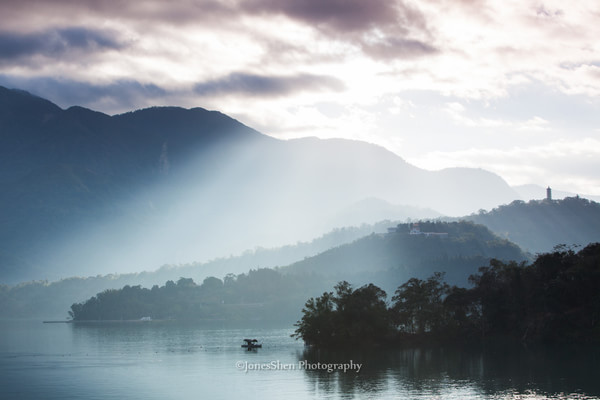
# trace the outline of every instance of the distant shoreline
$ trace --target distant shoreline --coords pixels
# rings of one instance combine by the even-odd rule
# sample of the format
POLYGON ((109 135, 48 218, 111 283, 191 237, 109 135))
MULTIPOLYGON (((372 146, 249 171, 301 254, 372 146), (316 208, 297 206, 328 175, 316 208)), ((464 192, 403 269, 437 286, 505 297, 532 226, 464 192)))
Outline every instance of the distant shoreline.
MULTIPOLYGON (((205 319, 193 319, 189 320, 175 319, 158 319, 144 320, 140 319, 108 320, 47 320, 41 321, 46 324, 59 323, 87 324, 116 323, 133 323, 172 322, 191 322, 195 323, 199 322, 233 322, 232 321, 225 318, 221 319, 215 318, 209 318, 205 319)), ((264 322, 264 321, 258 319, 242 320, 241 322, 264 322)), ((240 322, 238 319, 234 322, 240 322)))
POLYGON ((169 320, 160 319, 152 320, 131 319, 129 320, 55 320, 41 321, 46 324, 59 323, 141 323, 158 322, 162 322, 173 321, 169 320))

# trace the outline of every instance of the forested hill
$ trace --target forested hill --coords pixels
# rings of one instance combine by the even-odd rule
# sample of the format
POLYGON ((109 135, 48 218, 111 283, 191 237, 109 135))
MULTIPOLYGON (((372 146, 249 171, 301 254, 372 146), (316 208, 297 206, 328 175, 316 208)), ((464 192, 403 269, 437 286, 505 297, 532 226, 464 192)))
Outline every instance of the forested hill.
POLYGON ((374 282, 387 290, 412 277, 423 278, 437 271, 445 272, 449 283, 466 285, 469 275, 475 273, 480 266, 485 265, 492 259, 523 261, 529 257, 516 245, 505 239, 501 239, 484 226, 465 221, 448 223, 448 222, 419 222, 420 235, 409 233, 415 225, 407 223, 398 225, 393 233, 381 234, 373 234, 298 262, 288 267, 289 271, 321 274, 333 280, 347 280, 351 282, 374 282), (427 235, 427 232, 445 233, 448 235, 427 235))
POLYGON ((200 285, 185 277, 148 290, 137 286, 126 286, 119 290, 106 290, 81 303, 74 303, 69 314, 76 322, 145 319, 201 321, 288 321, 297 316, 304 302, 303 317, 297 325, 296 335, 308 343, 323 347, 362 346, 373 344, 437 343, 509 340, 517 342, 538 343, 599 342, 598 332, 600 305, 598 297, 600 244, 592 244, 576 253, 571 250, 542 254, 531 264, 493 260, 471 277, 473 288, 467 289, 448 285, 443 280, 443 274, 436 273, 426 279, 411 278, 387 293, 395 293, 391 307, 387 308, 385 291, 372 284, 351 285, 344 281, 335 286, 336 294, 322 292, 327 283, 318 275, 285 273, 281 270, 261 269, 223 279, 207 278, 200 285), (315 293, 323 293, 320 298, 303 301, 315 293))
POLYGON ((290 264, 306 257, 316 255, 330 248, 354 241, 371 233, 385 231, 390 222, 384 220, 378 224, 339 229, 334 230, 310 242, 301 242, 291 245, 271 249, 259 248, 245 252, 240 256, 220 258, 204 263, 195 262, 182 265, 165 265, 156 270, 137 273, 101 275, 90 277, 72 277, 52 282, 44 281, 30 281, 11 286, 0 284, 0 318, 17 318, 60 319, 64 317, 65 311, 74 301, 83 301, 104 290, 121 288, 127 285, 135 286, 140 285, 148 288, 171 280, 176 282, 179 278, 184 277, 200 282, 211 276, 222 278, 228 274, 236 274, 246 273, 253 268, 271 268, 290 264))
POLYGON ((600 241, 600 204, 580 197, 568 197, 562 200, 520 201, 515 201, 507 205, 501 206, 488 212, 483 211, 478 214, 469 216, 464 218, 476 223, 485 225, 497 234, 517 244, 525 250, 534 253, 550 252, 557 244, 585 246, 590 243, 600 241))

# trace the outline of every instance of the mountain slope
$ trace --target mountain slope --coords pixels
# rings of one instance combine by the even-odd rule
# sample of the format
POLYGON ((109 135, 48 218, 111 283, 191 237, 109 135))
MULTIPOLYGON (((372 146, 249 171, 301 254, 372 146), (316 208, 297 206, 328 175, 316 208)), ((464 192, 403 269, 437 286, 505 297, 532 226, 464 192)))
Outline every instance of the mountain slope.
POLYGON ((482 170, 453 169, 434 172, 418 169, 381 147, 365 143, 338 139, 322 140, 311 138, 283 141, 266 136, 220 113, 197 108, 187 110, 174 107, 153 108, 112 116, 77 107, 64 110, 45 100, 21 91, 0 88, 0 183, 4 189, 0 195, 0 264, 0 282, 117 272, 128 272, 153 269, 163 264, 201 261, 238 252, 257 246, 279 246, 316 237, 333 228, 333 216, 353 204, 371 196, 393 204, 430 208, 445 214, 460 215, 513 200, 516 194, 500 177, 482 170))
POLYGON ((600 242, 600 204, 580 197, 568 197, 562 200, 552 200, 530 201, 526 203, 522 201, 515 201, 507 205, 503 205, 488 212, 482 212, 463 218, 480 224, 484 224, 499 235, 516 243, 524 249, 533 253, 549 252, 558 244, 585 246, 594 242, 600 242))
POLYGON ((384 234, 373 234, 290 265, 285 270, 290 273, 317 273, 334 281, 343 279, 353 282, 373 282, 388 290, 392 290, 411 277, 425 278, 436 272, 446 272, 447 281, 453 284, 466 285, 468 277, 477 272, 478 267, 486 265, 491 258, 503 260, 525 261, 529 258, 518 246, 497 236, 484 226, 465 221, 457 222, 421 222, 419 223, 421 232, 435 232, 448 234, 440 235, 410 234, 412 224, 399 224, 395 232, 384 234))

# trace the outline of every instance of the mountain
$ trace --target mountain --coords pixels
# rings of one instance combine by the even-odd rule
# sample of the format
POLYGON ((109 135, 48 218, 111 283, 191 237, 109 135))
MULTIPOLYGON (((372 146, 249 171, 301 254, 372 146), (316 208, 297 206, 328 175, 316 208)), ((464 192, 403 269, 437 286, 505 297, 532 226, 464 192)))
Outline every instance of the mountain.
POLYGON ((286 312, 299 312, 307 296, 317 296, 342 279, 359 286, 373 281, 391 294, 401 284, 412 277, 426 278, 437 271, 445 272, 449 282, 466 286, 468 276, 476 272, 478 267, 487 265, 490 258, 523 261, 528 257, 515 245, 494 235, 485 227, 468 222, 426 222, 420 221, 422 232, 434 231, 448 233, 445 237, 408 234, 412 224, 399 224, 392 233, 373 233, 390 226, 390 222, 359 228, 336 230, 311 242, 275 249, 258 249, 243 256, 216 260, 203 264, 164 267, 152 272, 65 279, 54 282, 33 281, 12 286, 0 285, 0 304, 5 305, 0 311, 0 318, 20 318, 63 319, 72 303, 83 301, 102 291, 118 289, 128 285, 150 288, 154 285, 162 285, 168 281, 193 281, 200 283, 207 280, 221 279, 225 282, 240 281, 250 276, 273 276, 272 272, 277 271, 275 282, 243 289, 263 294, 285 280, 290 287, 280 298, 291 293, 299 302, 286 312), (284 267, 286 259, 300 259, 284 267), (305 253, 317 255, 303 259, 299 255, 305 253), (277 267, 269 269, 263 267, 277 267))
POLYGON ((237 253, 256 246, 273 247, 310 239, 334 228, 335 224, 350 225, 336 218, 339 212, 364 199, 377 198, 392 204, 429 208, 446 215, 460 215, 512 201, 517 195, 500 177, 486 171, 473 169, 421 170, 381 147, 366 143, 339 139, 325 140, 310 138, 284 141, 266 136, 221 113, 197 108, 157 107, 111 116, 79 107, 64 110, 50 102, 25 92, 0 87, 0 220, 0 282, 128 272, 154 269, 161 265, 205 260, 237 253))
POLYGON ((578 197, 568 197, 561 200, 548 200, 514 201, 510 204, 497 207, 488 212, 482 211, 478 214, 471 215, 463 218, 487 226, 497 234, 512 241, 528 251, 534 253, 542 253, 551 251, 555 246, 562 244, 569 246, 585 246, 591 243, 600 242, 600 204, 577 196, 578 197))
MULTIPOLYGON (((173 181, 167 176, 181 174, 188 167, 184 164, 198 155, 199 149, 214 158, 213 165, 234 145, 241 145, 250 140, 256 143, 270 139, 221 114, 200 109, 188 110, 173 108, 150 109, 112 117, 78 107, 62 110, 50 102, 20 91, 13 91, 1 88, 0 96, 0 183, 4 189, 0 197, 0 216, 3 228, 0 234, 0 255, 3 268, 1 278, 54 276, 52 269, 63 262, 80 262, 81 258, 67 256, 77 252, 76 244, 60 247, 61 242, 79 234, 86 235, 93 241, 106 239, 106 235, 116 235, 126 239, 130 229, 153 228, 158 207, 172 205, 172 200, 158 191, 173 189, 173 181), (121 221, 121 226, 101 226, 107 220, 121 221), (47 258, 56 252, 69 253, 66 257, 47 258), (94 235, 94 229, 105 229, 94 235)), ((104 246, 104 251, 111 251, 110 246, 104 246)))

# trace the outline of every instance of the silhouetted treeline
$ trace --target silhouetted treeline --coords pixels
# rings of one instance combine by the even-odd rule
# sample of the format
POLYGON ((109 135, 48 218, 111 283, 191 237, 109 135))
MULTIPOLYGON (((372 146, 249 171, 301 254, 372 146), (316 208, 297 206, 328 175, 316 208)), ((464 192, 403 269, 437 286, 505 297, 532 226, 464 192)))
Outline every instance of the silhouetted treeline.
POLYGON ((207 277, 199 286, 190 278, 181 278, 176 282, 168 280, 164 286, 155 285, 150 289, 128 285, 120 289, 105 290, 84 302, 72 304, 69 314, 74 321, 95 320, 133 320, 149 317, 153 319, 198 320, 280 320, 289 321, 295 314, 317 280, 311 275, 286 275, 274 269, 257 269, 241 275, 228 274, 223 280, 213 277, 207 277))
POLYGON ((479 273, 470 277, 473 287, 469 289, 450 286, 443 281, 443 274, 437 273, 425 280, 413 278, 396 289, 390 307, 386 306, 386 292, 371 284, 354 289, 345 281, 335 286, 335 292, 326 292, 321 296, 307 300, 294 336, 317 346, 327 347, 416 342, 447 342, 484 341, 490 339, 505 339, 529 342, 600 342, 600 242, 589 245, 577 253, 563 246, 553 252, 539 255, 530 266, 524 263, 491 261, 489 266, 480 268, 479 273))
MULTIPOLYGON (((133 286, 138 285, 149 288, 156 284, 161 285, 170 280, 176 281, 181 276, 194 279, 195 282, 201 282, 208 276, 224 277, 227 273, 240 274, 248 271, 252 268, 272 268, 289 264, 342 244, 350 242, 373 232, 385 231, 390 222, 383 221, 376 224, 336 229, 309 242, 301 242, 276 248, 257 248, 246 251, 242 255, 216 259, 203 263, 195 262, 182 265, 166 265, 156 270, 132 273, 101 275, 90 277, 72 277, 52 282, 44 281, 32 281, 20 283, 16 285, 0 285, 0 318, 24 318, 57 319, 63 318, 66 311, 74 301, 83 301, 102 291, 109 289, 119 289, 127 285, 133 286)), ((308 293, 308 295, 315 295, 320 291, 308 293)))

